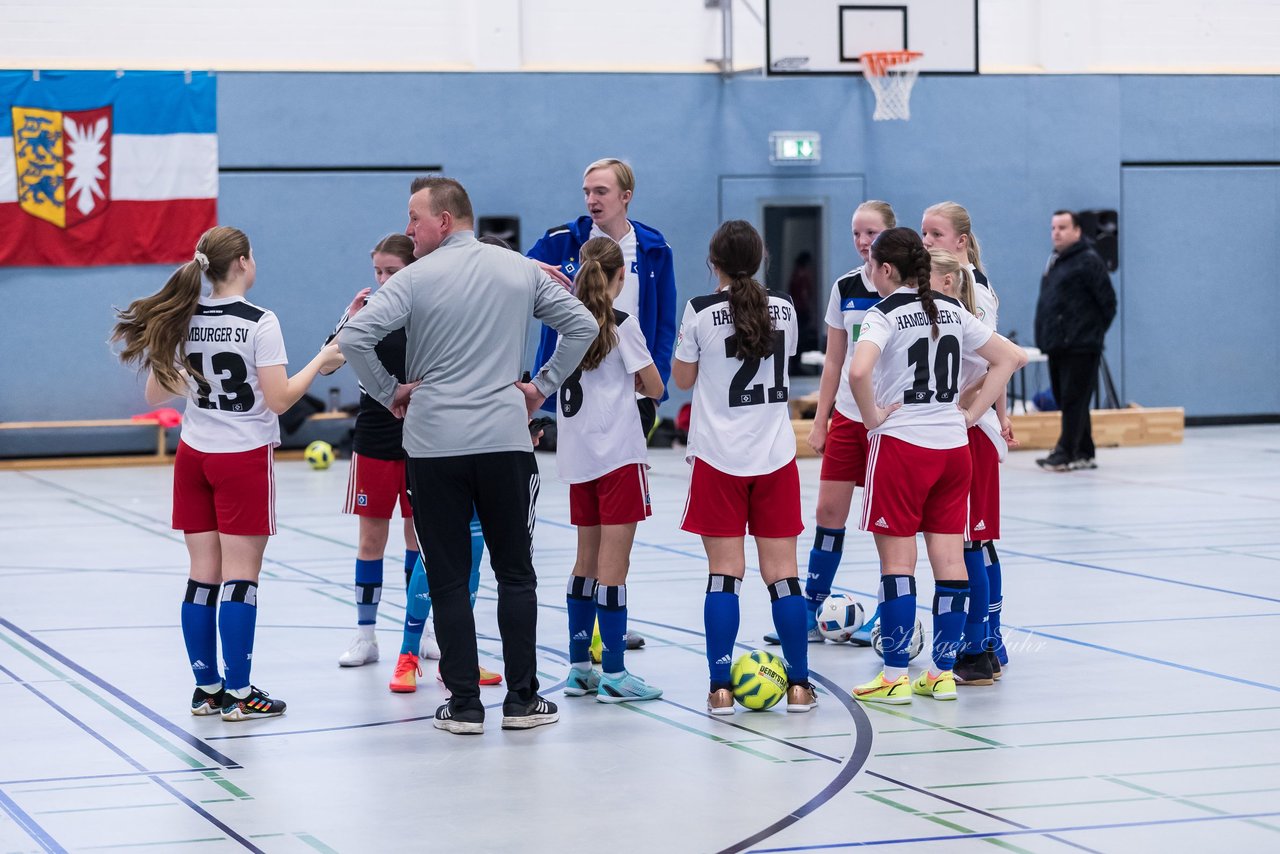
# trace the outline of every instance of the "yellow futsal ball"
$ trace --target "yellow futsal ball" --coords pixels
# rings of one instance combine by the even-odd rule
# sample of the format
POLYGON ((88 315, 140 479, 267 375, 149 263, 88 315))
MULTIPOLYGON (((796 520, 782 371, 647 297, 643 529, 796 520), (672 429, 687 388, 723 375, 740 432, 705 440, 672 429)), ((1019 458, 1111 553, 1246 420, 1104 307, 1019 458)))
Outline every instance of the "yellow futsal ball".
POLYGON ((731 677, 735 699, 749 710, 766 710, 778 703, 786 694, 788 684, 785 663, 781 658, 763 650, 757 650, 741 656, 732 664, 731 677))
POLYGON ((304 453, 304 457, 314 470, 324 470, 330 467, 334 459, 334 451, 331 445, 324 441, 318 440, 310 443, 304 453))

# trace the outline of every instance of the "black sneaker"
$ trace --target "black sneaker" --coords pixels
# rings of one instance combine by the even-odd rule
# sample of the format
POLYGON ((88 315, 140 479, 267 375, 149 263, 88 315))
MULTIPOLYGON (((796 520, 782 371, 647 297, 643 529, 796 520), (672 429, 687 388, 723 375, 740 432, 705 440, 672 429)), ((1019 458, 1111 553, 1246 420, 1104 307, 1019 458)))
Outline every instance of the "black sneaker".
POLYGON ((1091 457, 1075 459, 1069 463, 1069 469, 1073 471, 1080 470, 1093 470, 1098 468, 1095 458, 1091 457))
POLYGON ((433 724, 435 728, 458 734, 481 734, 483 731, 484 709, 464 708, 453 708, 451 700, 438 707, 435 714, 433 724))
POLYGON ((557 705, 536 694, 530 701, 526 702, 511 697, 504 703, 502 729, 528 729, 557 722, 559 718, 557 705))
POLYGON ((631 631, 627 631, 624 636, 626 646, 626 650, 631 651, 637 650, 643 648, 645 644, 645 638, 636 632, 631 631))
POLYGON ((1002 667, 996 654, 993 650, 987 650, 985 654, 991 667, 993 679, 998 681, 1002 676, 1002 667))
POLYGON ((993 673, 985 651, 977 654, 965 654, 958 657, 953 669, 956 684, 970 686, 989 686, 994 684, 993 673))
POLYGON ((207 692, 197 686, 194 691, 191 703, 191 714, 197 716, 203 716, 216 715, 220 713, 223 705, 225 692, 221 687, 215 692, 207 692))
POLYGON ((237 698, 229 691, 225 691, 221 713, 222 720, 232 722, 260 718, 279 716, 285 712, 286 704, 283 700, 272 700, 267 693, 251 685, 248 694, 245 698, 237 698))
POLYGON ((1056 450, 1048 456, 1036 460, 1037 465, 1044 470, 1058 472, 1065 472, 1070 470, 1072 461, 1065 455, 1056 450))

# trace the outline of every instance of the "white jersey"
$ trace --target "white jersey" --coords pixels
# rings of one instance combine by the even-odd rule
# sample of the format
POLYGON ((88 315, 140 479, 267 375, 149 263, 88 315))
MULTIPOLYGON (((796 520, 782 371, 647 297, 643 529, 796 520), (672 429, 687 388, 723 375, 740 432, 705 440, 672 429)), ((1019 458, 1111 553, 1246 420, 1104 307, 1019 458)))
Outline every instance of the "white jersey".
POLYGON ((191 379, 181 431, 181 440, 194 449, 206 453, 232 453, 281 444, 278 417, 267 406, 259 384, 258 371, 262 367, 287 364, 287 356, 278 320, 273 313, 237 296, 225 298, 201 298, 191 322, 186 341, 187 365, 204 377, 204 383, 191 379))
POLYGON ((968 441, 964 416, 959 408, 960 370, 963 356, 984 345, 994 333, 954 299, 935 292, 938 321, 938 338, 932 338, 932 325, 925 314, 916 288, 900 288, 867 312, 860 334, 859 345, 873 344, 882 351, 872 377, 877 406, 886 407, 896 402, 902 404, 883 424, 869 431, 869 436, 888 435, 921 447, 939 449, 963 447, 968 441))
MULTIPOLYGON (((617 242, 623 254, 625 271, 623 287, 614 301, 614 307, 629 315, 639 316, 640 289, 638 273, 637 246, 637 239, 634 227, 628 221, 628 232, 617 242)), ((612 238, 594 223, 588 237, 593 238, 599 237, 612 238)))
POLYGON ((617 344, 595 370, 583 371, 580 366, 562 385, 558 393, 556 461, 560 480, 569 484, 589 482, 625 465, 647 462, 647 443, 634 401, 634 374, 654 363, 637 318, 616 310, 617 344))
POLYGON ((698 375, 694 390, 686 461, 691 463, 695 457, 732 476, 766 475, 783 467, 795 459, 796 445, 787 402, 789 398, 788 358, 797 352, 798 325, 790 296, 770 291, 768 301, 775 331, 773 355, 763 359, 738 357, 728 291, 692 298, 685 309, 675 353, 677 360, 698 364, 698 375))
MULTIPOLYGON (((974 296, 975 308, 975 316, 994 332, 998 326, 998 315, 999 301, 986 276, 970 264, 969 269, 975 280, 974 296)), ((979 419, 976 424, 991 441, 997 450, 999 460, 1003 461, 1007 454, 1008 447, 1000 432, 999 418, 994 408, 989 408, 979 419)), ((988 370, 988 362, 975 352, 964 354, 961 367, 960 384, 962 390, 966 389, 981 379, 988 370)))
POLYGON ((862 418, 848 382, 849 371, 854 349, 866 311, 880 300, 878 293, 868 284, 863 274, 863 267, 859 267, 843 276, 832 285, 825 318, 828 328, 828 344, 835 330, 842 330, 847 343, 846 353, 836 393, 835 409, 848 419, 861 422, 862 418))

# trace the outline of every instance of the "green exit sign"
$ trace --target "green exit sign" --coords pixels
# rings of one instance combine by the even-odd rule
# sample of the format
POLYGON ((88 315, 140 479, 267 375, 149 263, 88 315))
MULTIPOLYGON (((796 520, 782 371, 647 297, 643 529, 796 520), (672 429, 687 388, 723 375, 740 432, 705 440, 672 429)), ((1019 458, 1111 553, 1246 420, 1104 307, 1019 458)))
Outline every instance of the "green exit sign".
POLYGON ((821 151, 821 138, 818 132, 787 131, 770 133, 770 161, 777 165, 792 165, 815 164, 820 161, 821 151))

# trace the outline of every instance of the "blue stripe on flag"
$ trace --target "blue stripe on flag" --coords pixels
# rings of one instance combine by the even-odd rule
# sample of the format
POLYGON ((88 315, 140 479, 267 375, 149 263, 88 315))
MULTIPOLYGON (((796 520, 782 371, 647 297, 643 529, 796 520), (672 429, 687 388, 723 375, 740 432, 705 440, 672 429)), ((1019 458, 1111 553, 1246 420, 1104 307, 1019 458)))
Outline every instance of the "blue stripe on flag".
POLYGON ((127 71, 120 77, 113 71, 41 71, 37 82, 30 71, 0 71, 0 138, 13 135, 11 107, 19 106, 58 110, 91 109, 109 104, 113 106, 114 134, 137 134, 216 133, 216 78, 209 72, 193 72, 190 83, 186 83, 183 72, 127 71))
POLYGON ((873 307, 880 301, 878 297, 876 298, 849 298, 842 301, 841 307, 843 311, 850 311, 859 310, 863 311, 868 310, 873 307))

